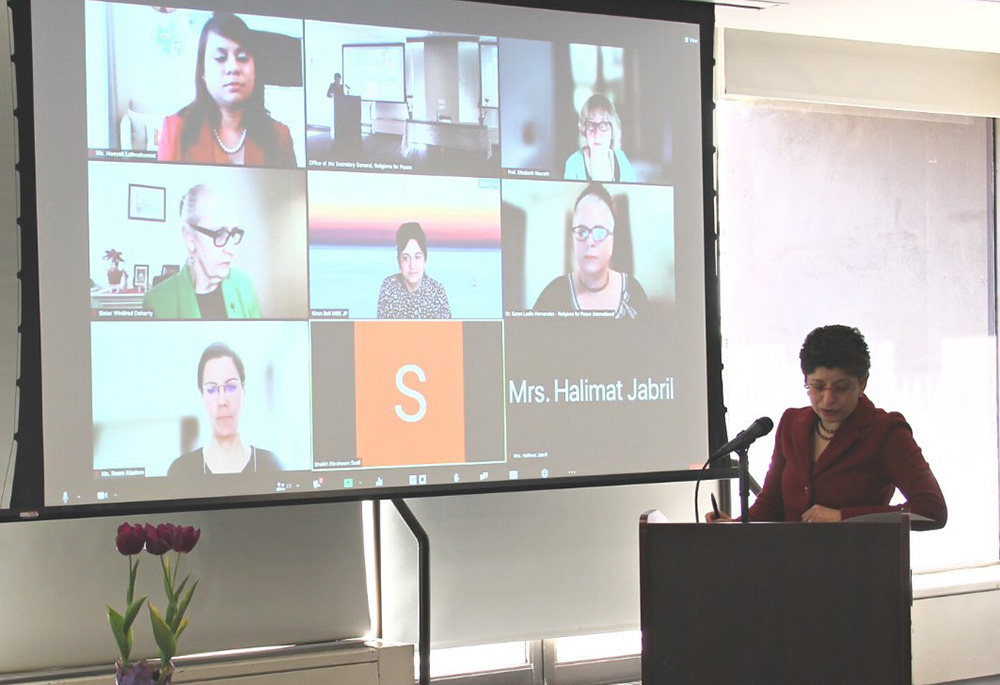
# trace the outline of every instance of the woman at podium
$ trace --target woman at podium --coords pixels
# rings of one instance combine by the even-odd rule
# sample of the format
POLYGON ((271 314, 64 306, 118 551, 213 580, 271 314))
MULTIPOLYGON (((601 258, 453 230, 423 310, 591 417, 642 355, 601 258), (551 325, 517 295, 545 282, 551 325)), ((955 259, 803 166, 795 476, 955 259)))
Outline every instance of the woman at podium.
MULTIPOLYGON (((877 408, 865 394, 871 360, 865 339, 859 330, 839 324, 814 329, 805 339, 799 355, 810 407, 786 409, 778 425, 772 459, 761 493, 748 511, 751 521, 834 522, 869 514, 907 511, 930 520, 914 520, 914 529, 943 528, 947 519, 947 508, 939 485, 914 438, 911 429, 901 414, 877 408), (888 505, 897 488, 907 500, 902 505, 888 505)), ((728 515, 711 512, 705 518, 710 522, 731 520, 728 515)))

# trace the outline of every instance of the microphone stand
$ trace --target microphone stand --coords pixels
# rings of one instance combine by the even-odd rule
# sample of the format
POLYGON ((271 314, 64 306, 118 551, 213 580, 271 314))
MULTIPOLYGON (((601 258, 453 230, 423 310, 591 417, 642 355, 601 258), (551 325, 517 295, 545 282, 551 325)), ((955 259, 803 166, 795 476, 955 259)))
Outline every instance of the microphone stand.
POLYGON ((750 478, 749 469, 748 450, 746 448, 736 450, 739 456, 739 490, 741 505, 741 522, 745 524, 750 524, 749 513, 749 482, 750 478))
MULTIPOLYGON (((752 474, 748 474, 748 483, 750 491, 755 496, 759 495, 761 491, 761 487, 757 480, 753 476, 752 474)), ((734 469, 739 469, 739 464, 738 460, 731 460, 727 467, 734 469)))

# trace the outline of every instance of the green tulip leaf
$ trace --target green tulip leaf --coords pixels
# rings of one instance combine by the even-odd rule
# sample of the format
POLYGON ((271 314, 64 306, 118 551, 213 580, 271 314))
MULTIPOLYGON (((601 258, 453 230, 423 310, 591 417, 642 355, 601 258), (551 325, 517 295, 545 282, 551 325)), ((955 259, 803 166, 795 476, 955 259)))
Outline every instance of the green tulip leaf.
POLYGON ((198 585, 198 581, 195 581, 182 600, 178 608, 178 616, 183 617, 190 603, 194 593, 198 585))
POLYGON ((127 607, 124 619, 124 630, 126 633, 131 630, 131 627, 147 597, 144 596, 133 602, 127 607))
POLYGON ((148 605, 154 637, 159 649, 161 658, 163 663, 169 663, 176 652, 176 639, 173 633, 164 620, 164 618, 151 602, 148 605))
POLYGON ((108 606, 107 608, 109 620, 112 630, 113 635, 118 645, 122 659, 123 665, 128 665, 132 644, 132 637, 131 632, 126 630, 124 626, 124 618, 115 610, 108 606))
POLYGON ((180 636, 184 631, 189 624, 189 618, 185 617, 181 622, 180 626, 177 629, 174 634, 175 636, 175 640, 179 639, 180 636))

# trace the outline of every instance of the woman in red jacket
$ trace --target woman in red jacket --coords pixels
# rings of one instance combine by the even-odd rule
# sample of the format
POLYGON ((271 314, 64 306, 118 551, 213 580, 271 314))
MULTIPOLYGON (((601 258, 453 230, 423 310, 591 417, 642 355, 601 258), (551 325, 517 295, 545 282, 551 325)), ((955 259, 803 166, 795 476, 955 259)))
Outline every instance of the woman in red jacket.
MULTIPOLYGON (((945 526, 948 512, 941 489, 902 415, 877 408, 864 394, 869 375, 870 357, 867 345, 859 329, 838 325, 819 327, 807 335, 799 354, 811 406, 786 410, 778 425, 773 456, 764 484, 749 513, 751 521, 833 522, 867 514, 905 510, 930 520, 913 520, 914 529, 933 529, 945 526), (903 505, 888 506, 897 487, 906 499, 903 505)), ((732 520, 725 514, 705 516, 708 522, 732 520)))
POLYGON ((253 34, 241 19, 230 13, 215 13, 204 26, 199 42, 195 79, 196 96, 193 102, 165 119, 158 146, 158 160, 166 161, 294 168, 296 164, 291 136, 287 126, 272 119, 264 106, 263 83, 258 84, 253 34))

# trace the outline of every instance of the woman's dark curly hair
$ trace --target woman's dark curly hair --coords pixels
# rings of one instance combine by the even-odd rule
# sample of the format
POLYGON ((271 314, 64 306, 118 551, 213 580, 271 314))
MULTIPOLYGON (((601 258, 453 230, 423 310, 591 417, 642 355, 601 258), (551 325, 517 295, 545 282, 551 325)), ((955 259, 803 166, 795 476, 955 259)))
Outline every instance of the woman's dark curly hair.
POLYGON ((870 368, 870 356, 868 347, 862 334, 857 328, 841 325, 829 325, 814 329, 807 335, 800 351, 800 366, 804 375, 808 375, 820 367, 841 369, 860 379, 866 376, 870 368))

